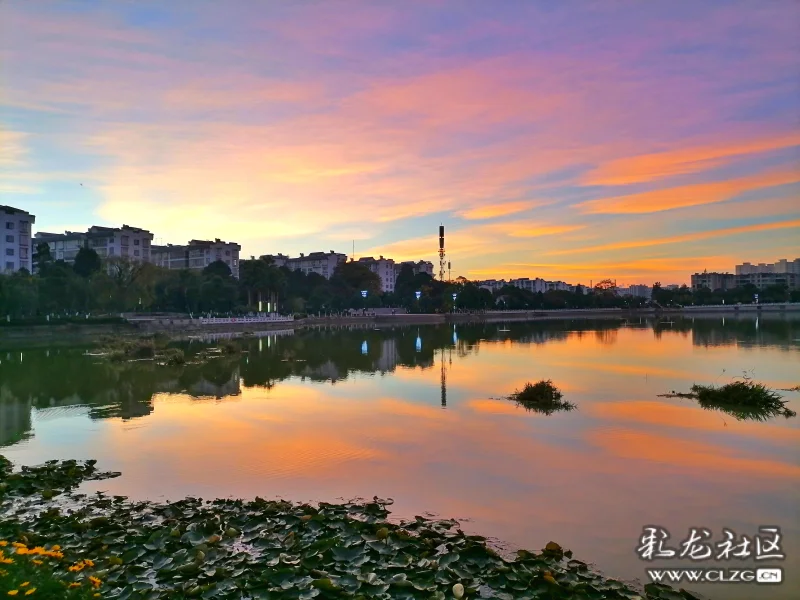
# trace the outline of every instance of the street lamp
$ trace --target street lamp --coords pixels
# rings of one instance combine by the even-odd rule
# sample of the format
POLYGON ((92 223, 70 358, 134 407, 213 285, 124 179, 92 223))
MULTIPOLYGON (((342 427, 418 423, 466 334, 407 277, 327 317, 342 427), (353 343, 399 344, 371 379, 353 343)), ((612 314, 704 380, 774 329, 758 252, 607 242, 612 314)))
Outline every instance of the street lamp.
POLYGON ((361 293, 362 298, 366 298, 367 296, 367 290, 363 290, 359 293, 361 293))
POLYGON ((415 294, 417 300, 419 300, 421 296, 421 291, 416 291, 415 294))

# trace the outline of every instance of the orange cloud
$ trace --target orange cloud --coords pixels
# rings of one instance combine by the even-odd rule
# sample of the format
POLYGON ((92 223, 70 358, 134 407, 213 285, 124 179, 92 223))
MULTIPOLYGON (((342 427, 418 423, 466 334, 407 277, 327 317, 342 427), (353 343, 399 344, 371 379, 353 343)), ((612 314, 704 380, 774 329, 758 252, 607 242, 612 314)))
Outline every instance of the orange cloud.
POLYGON ((613 250, 630 249, 672 244, 677 244, 700 240, 764 231, 795 228, 800 227, 800 219, 748 225, 675 236, 628 241, 601 245, 548 252, 547 255, 560 255, 613 250))
POLYGON ((529 238, 552 235, 571 232, 582 229, 586 226, 580 225, 552 225, 528 226, 521 224, 511 228, 508 233, 511 237, 529 238))
POLYGON ((623 196, 597 199, 581 203, 576 206, 584 213, 593 214, 639 214, 665 211, 673 209, 721 202, 734 196, 751 190, 793 183, 800 181, 800 170, 794 170, 773 172, 735 179, 655 190, 623 196))
POLYGON ((626 185, 706 170, 720 165, 733 158, 744 155, 767 152, 800 145, 800 134, 792 133, 788 134, 723 145, 714 145, 690 148, 683 148, 671 151, 647 154, 613 160, 590 172, 584 179, 586 185, 626 185))
POLYGON ((510 278, 538 276, 549 279, 558 279, 565 278, 572 283, 581 283, 588 285, 590 279, 598 280, 611 276, 620 284, 641 283, 645 280, 654 280, 665 276, 683 278, 696 271, 700 265, 711 270, 727 270, 734 261, 734 257, 726 256, 706 256, 646 258, 636 260, 606 261, 566 263, 509 263, 492 265, 491 268, 468 270, 469 276, 475 278, 498 277, 510 278))
POLYGON ((475 220, 488 219, 522 212, 532 208, 537 204, 529 202, 506 202, 508 203, 492 204, 471 208, 460 212, 459 215, 464 218, 470 220, 475 220))

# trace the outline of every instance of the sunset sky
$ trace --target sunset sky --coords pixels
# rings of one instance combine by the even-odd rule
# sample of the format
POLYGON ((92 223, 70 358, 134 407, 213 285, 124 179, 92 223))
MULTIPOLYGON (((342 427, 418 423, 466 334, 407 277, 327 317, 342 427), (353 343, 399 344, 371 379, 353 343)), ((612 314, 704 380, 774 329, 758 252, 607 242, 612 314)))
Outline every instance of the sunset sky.
POLYGON ((453 274, 476 278, 536 276, 579 284, 611 276, 621 283, 684 283, 698 270, 732 270, 737 261, 768 262, 800 255, 800 3, 792 0, 605 2, 460 1, 233 1, 116 2, 7 0, 0 3, 0 202, 35 213, 37 231, 57 231, 123 223, 152 230, 160 243, 217 237, 241 243, 243 256, 335 250, 358 256, 383 255, 403 260, 435 258, 438 224, 444 223, 453 274))

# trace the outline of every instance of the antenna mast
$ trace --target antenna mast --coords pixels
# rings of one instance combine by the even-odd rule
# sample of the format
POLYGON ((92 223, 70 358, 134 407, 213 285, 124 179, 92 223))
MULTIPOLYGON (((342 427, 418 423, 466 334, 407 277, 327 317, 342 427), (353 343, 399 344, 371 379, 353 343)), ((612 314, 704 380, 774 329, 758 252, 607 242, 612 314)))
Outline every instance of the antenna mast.
POLYGON ((440 224, 439 231, 439 248, 438 252, 439 256, 439 277, 441 281, 445 281, 445 274, 446 260, 444 236, 444 226, 440 224))

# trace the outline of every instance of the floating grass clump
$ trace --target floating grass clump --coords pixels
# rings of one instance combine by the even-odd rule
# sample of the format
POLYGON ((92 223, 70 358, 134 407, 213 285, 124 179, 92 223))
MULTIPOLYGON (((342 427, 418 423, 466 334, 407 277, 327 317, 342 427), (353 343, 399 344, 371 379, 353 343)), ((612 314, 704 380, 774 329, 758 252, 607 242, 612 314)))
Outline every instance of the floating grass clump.
POLYGON ((541 380, 535 383, 526 383, 522 390, 517 390, 508 397, 527 410, 544 414, 549 415, 557 411, 566 411, 573 410, 577 406, 569 402, 562 400, 563 396, 560 390, 553 384, 551 380, 541 380))
POLYGON ((783 416, 787 418, 796 417, 796 412, 787 408, 786 403, 779 394, 760 383, 755 382, 747 376, 739 380, 720 386, 693 385, 688 393, 673 392, 662 396, 695 399, 703 409, 718 410, 727 413, 739 420, 752 420, 763 421, 776 416, 783 416))
POLYGON ((762 421, 775 416, 781 415, 787 418, 793 417, 797 414, 786 407, 786 403, 779 394, 763 385, 747 379, 726 384, 720 387, 712 386, 695 385, 691 386, 691 392, 703 408, 721 410, 741 420, 749 419, 762 421))
POLYGON ((160 353, 157 358, 160 363, 164 365, 173 366, 183 365, 186 364, 186 359, 183 350, 176 348, 167 348, 160 353))
POLYGON ((337 504, 301 504, 284 501, 219 499, 212 501, 190 498, 171 503, 133 502, 121 496, 65 494, 58 503, 42 495, 41 490, 53 486, 69 488, 84 478, 108 476, 95 471, 94 464, 53 461, 44 466, 13 473, 9 463, 0 457, 0 482, 17 476, 0 499, 0 546, 4 548, 3 563, 19 569, 0 577, 0 595, 22 596, 28 588, 57 590, 45 598, 69 598, 75 589, 118 600, 205 598, 240 600, 277 598, 451 600, 491 597, 504 600, 537 598, 626 599, 696 598, 663 586, 646 585, 643 593, 620 581, 604 577, 552 541, 539 553, 520 550, 514 558, 501 556, 480 536, 466 534, 455 520, 416 519, 396 522, 389 520, 390 500, 337 504))

